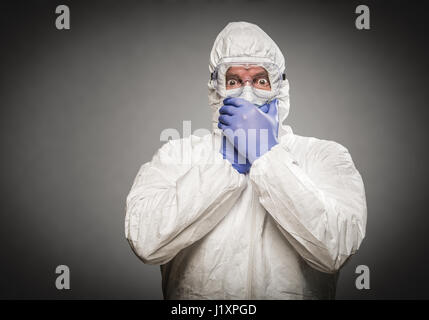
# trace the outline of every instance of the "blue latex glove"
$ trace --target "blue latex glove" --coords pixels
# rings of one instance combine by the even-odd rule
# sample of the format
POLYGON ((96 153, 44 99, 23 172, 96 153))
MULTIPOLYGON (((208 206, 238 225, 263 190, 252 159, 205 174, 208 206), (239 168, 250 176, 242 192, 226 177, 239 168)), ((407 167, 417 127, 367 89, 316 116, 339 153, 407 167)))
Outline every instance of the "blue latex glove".
POLYGON ((227 137, 223 135, 222 138, 222 147, 221 152, 223 156, 223 158, 228 160, 237 171, 242 174, 245 174, 249 172, 251 165, 249 161, 244 157, 240 154, 238 152, 234 146, 227 138, 227 137))
POLYGON ((269 103, 259 108, 253 104, 241 98, 225 98, 224 105, 219 111, 220 113, 218 127, 223 130, 224 134, 229 142, 234 145, 235 149, 252 164, 254 161, 267 152, 278 143, 278 133, 277 98, 269 103))

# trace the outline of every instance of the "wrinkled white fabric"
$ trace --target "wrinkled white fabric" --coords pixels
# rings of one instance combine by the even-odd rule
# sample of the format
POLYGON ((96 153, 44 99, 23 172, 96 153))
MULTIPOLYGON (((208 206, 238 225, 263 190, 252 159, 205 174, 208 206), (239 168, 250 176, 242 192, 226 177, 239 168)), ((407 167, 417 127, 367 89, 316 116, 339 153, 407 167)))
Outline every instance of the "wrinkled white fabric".
MULTIPOLYGON (((167 142, 148 163, 142 165, 135 179, 126 203, 125 234, 133 250, 145 263, 161 265, 163 291, 165 299, 334 299, 338 271, 347 259, 357 251, 365 235, 366 219, 366 203, 363 183, 347 149, 336 142, 295 135, 289 126, 283 124, 289 110, 289 87, 287 79, 282 84, 279 96, 280 143, 254 162, 248 175, 239 174, 219 152, 220 132, 217 128, 218 109, 223 102, 209 82, 209 101, 214 113, 212 134, 201 137, 192 136, 167 142)), ((216 39, 210 58, 210 72, 220 60, 257 58, 274 63, 284 71, 284 58, 276 44, 257 26, 243 22, 229 23, 216 39)))

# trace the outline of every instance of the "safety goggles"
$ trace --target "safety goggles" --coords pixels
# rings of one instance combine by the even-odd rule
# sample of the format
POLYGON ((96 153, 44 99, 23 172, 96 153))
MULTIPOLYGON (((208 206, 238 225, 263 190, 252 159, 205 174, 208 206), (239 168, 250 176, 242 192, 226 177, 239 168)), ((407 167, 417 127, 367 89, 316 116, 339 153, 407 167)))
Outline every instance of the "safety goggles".
POLYGON ((285 74, 282 74, 276 64, 265 62, 248 62, 244 63, 240 62, 225 62, 217 65, 213 73, 211 73, 211 81, 213 86, 221 97, 226 97, 233 93, 236 95, 247 85, 251 86, 256 95, 260 95, 263 98, 273 98, 278 95, 281 85, 282 80, 286 79, 285 74), (245 76, 235 71, 242 71, 244 67, 248 71, 245 76))

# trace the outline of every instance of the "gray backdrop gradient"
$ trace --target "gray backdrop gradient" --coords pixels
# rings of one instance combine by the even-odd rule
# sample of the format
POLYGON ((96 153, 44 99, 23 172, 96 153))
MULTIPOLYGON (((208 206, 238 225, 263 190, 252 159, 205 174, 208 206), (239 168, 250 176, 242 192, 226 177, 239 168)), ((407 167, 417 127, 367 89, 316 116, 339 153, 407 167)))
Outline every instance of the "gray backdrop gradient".
POLYGON ((428 251, 428 154, 427 131, 428 23, 422 6, 415 1, 302 1, 215 1, 36 1, 1 1, 0 24, 1 45, 0 54, 1 224, 0 298, 109 298, 162 299, 160 267, 145 265, 133 254, 124 236, 125 199, 139 167, 150 159, 162 144, 159 137, 164 128, 177 128, 181 133, 183 120, 191 120, 193 129, 210 127, 211 113, 207 105, 208 58, 214 38, 229 21, 249 21, 257 24, 274 39, 285 55, 291 90, 291 111, 287 122, 297 134, 335 140, 348 148, 365 182, 368 207, 367 236, 358 253, 343 267, 339 281, 337 298, 367 299, 384 298, 429 298, 428 251), (58 31, 54 25, 57 4, 69 4, 71 11, 71 31, 58 31), (358 31, 354 25, 357 4, 368 4, 371 10, 371 31, 358 31), (71 270, 71 291, 58 291, 55 287, 55 266, 67 264, 71 270), (356 265, 369 265, 371 272, 371 290, 357 291, 354 285, 356 265))

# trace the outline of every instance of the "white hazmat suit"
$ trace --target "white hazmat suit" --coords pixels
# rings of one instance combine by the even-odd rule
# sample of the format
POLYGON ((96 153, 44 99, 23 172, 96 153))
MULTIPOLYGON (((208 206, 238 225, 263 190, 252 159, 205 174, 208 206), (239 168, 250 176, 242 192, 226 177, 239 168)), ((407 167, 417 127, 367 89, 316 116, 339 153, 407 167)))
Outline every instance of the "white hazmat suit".
MULTIPOLYGON (((125 234, 133 250, 144 263, 161 265, 164 299, 334 299, 338 271, 347 259, 357 251, 365 235, 366 219, 366 202, 363 182, 346 148, 336 142, 295 135, 289 125, 282 124, 289 113, 289 85, 287 79, 283 81, 278 95, 279 143, 255 161, 247 175, 237 172, 219 151, 221 132, 217 125, 222 99, 209 80, 209 102, 213 112, 213 133, 202 137, 193 136, 165 143, 151 161, 141 166, 126 201, 125 234)), ((217 37, 210 56, 210 73, 220 62, 230 61, 237 62, 256 61, 273 63, 283 72, 285 68, 284 57, 275 42, 256 25, 243 22, 229 23, 217 37)))

